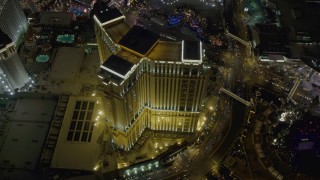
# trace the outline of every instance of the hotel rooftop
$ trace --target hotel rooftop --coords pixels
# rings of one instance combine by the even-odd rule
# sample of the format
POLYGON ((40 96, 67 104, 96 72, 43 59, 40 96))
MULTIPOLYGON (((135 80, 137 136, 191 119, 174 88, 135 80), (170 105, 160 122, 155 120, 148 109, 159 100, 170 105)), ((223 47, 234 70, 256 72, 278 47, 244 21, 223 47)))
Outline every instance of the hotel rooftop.
POLYGON ((125 17, 118 9, 109 7, 105 4, 101 2, 100 7, 97 2, 94 8, 95 12, 94 19, 96 22, 112 42, 115 45, 120 49, 112 54, 100 67, 101 71, 99 77, 103 79, 106 77, 113 79, 117 84, 128 77, 134 70, 137 64, 144 60, 166 62, 181 64, 202 64, 202 43, 198 41, 184 41, 180 42, 164 41, 160 41, 160 35, 142 27, 134 25, 132 28, 126 23, 125 17))
POLYGON ((101 68, 108 71, 117 76, 123 78, 121 79, 125 79, 125 78, 130 71, 131 71, 134 66, 135 65, 130 62, 125 60, 120 57, 115 55, 111 55, 101 66, 101 68))
POLYGON ((121 12, 118 9, 114 8, 112 9, 108 7, 101 7, 101 10, 96 13, 95 15, 101 23, 102 22, 104 23, 102 24, 107 24, 111 22, 112 21, 116 20, 117 18, 121 18, 123 16, 121 12))
POLYGON ((159 35, 154 33, 153 32, 138 26, 133 26, 129 31, 128 33, 124 35, 120 41, 118 43, 122 48, 142 57, 146 55, 157 43, 159 39, 159 35))

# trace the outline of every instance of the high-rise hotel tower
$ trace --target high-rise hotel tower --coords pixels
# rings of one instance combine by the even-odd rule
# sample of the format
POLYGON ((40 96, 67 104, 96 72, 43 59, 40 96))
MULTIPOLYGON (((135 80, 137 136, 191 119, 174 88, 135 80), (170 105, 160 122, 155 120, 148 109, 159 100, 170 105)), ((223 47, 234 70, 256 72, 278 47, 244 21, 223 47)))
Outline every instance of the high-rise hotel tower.
POLYGON ((101 63, 99 76, 102 80, 106 97, 106 112, 107 122, 113 126, 113 139, 116 144, 123 149, 128 150, 132 147, 146 128, 153 130, 184 132, 195 132, 201 124, 199 120, 199 112, 204 99, 206 90, 208 77, 203 66, 202 59, 202 43, 197 41, 187 41, 175 42, 164 40, 157 34, 141 27, 137 26, 130 27, 126 22, 125 16, 117 9, 108 7, 101 3, 100 9, 94 14, 95 30, 100 56, 101 63))
POLYGON ((29 82, 30 80, 27 73, 24 68, 23 64, 22 64, 19 56, 17 53, 15 46, 13 42, 6 33, 4 33, 0 28, 0 93, 2 92, 6 92, 12 94, 14 94, 14 90, 22 88, 25 84, 29 82))
POLYGON ((14 43, 16 45, 17 45, 18 41, 21 41, 22 36, 27 30, 28 26, 28 22, 26 17, 20 5, 18 0, 0 0, 0 28, 3 32, 7 34, 14 43))

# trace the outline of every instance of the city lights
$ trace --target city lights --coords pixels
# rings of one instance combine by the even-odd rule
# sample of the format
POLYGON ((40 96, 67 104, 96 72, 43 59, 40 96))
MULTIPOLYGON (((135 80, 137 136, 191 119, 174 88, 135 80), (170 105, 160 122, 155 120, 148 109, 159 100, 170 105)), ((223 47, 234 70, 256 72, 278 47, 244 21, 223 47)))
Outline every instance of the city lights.
POLYGON ((83 178, 118 179, 278 179, 319 179, 320 149, 320 56, 319 16, 320 7, 316 1, 290 0, 80 0, 0 0, 0 168, 5 170, 0 179, 11 179, 37 177, 48 179, 76 178, 82 174, 83 178))

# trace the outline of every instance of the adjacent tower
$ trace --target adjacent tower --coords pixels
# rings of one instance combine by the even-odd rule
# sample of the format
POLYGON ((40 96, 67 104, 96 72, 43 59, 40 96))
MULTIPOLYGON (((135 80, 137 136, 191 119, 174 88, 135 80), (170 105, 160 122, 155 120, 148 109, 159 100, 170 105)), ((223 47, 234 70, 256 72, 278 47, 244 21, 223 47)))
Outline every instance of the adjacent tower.
POLYGON ((27 31, 28 23, 25 15, 18 1, 19 0, 0 0, 0 28, 3 32, 7 34, 14 43, 16 46, 22 39, 22 35, 27 31))
POLYGON ((19 56, 16 51, 14 43, 12 41, 7 34, 5 34, 0 28, 0 81, 1 87, 0 91, 7 92, 11 94, 13 94, 15 89, 19 89, 23 87, 29 80, 29 78, 22 64, 19 56))

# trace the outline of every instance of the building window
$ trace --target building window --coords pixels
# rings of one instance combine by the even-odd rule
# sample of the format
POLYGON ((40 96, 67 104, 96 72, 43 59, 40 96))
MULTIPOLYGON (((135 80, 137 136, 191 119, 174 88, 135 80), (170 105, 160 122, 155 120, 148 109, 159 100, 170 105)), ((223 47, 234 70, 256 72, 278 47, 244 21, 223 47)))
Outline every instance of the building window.
POLYGON ((94 126, 94 124, 92 121, 93 110, 94 108, 95 102, 85 101, 77 101, 75 107, 67 136, 67 141, 73 141, 90 142, 94 126))
POLYGON ((183 68, 183 75, 189 75, 189 69, 187 68, 183 68))
POLYGON ((193 68, 191 71, 191 75, 197 75, 198 71, 196 68, 193 68))

